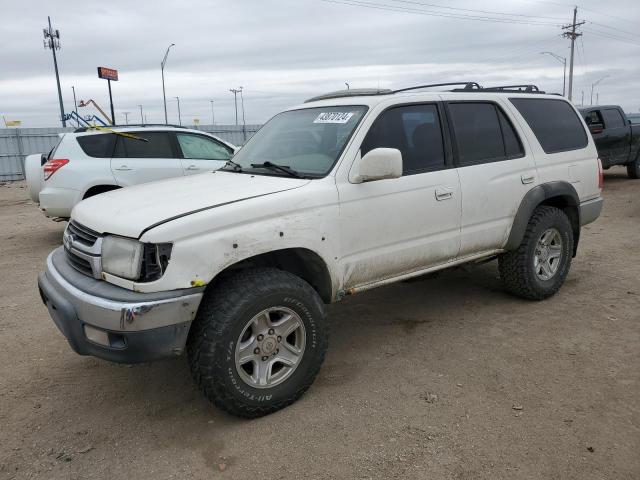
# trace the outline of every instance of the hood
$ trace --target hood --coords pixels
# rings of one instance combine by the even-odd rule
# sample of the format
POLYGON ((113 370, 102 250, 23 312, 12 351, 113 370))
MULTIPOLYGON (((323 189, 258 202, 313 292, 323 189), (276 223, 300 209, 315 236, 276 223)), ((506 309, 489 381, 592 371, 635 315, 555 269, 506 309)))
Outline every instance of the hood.
POLYGON ((253 198, 277 193, 306 185, 311 180, 272 176, 256 175, 216 171, 185 177, 180 177, 119 189, 92 197, 77 204, 72 211, 71 219, 99 233, 111 233, 134 238, 138 238, 149 227, 189 214, 253 198))

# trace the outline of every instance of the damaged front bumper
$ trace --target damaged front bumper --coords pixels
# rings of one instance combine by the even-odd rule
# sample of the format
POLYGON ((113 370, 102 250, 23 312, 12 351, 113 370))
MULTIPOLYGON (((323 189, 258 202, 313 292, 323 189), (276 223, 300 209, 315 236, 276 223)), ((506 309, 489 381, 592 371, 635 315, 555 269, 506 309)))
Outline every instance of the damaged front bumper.
POLYGON ((38 277, 38 284, 41 297, 48 309, 51 317, 74 351, 82 355, 89 355, 120 363, 139 363, 182 354, 184 350, 190 325, 194 319, 204 291, 204 287, 153 293, 137 293, 87 276, 73 269, 66 260, 64 250, 61 246, 49 255, 45 272, 38 277))

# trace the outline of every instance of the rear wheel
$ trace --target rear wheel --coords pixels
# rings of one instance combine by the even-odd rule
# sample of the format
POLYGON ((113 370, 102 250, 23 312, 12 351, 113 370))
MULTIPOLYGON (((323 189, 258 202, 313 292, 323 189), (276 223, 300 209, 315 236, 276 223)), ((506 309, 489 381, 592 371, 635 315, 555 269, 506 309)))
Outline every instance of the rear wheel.
POLYGON ((499 257, 499 269, 500 275, 507 291, 523 298, 534 300, 541 300, 547 298, 556 293, 563 283, 569 271, 573 249, 573 233, 570 221, 563 211, 554 207, 546 206, 539 206, 533 213, 520 246, 514 251, 506 253, 499 257))
POLYGON ((635 161, 627 165, 627 172, 629 177, 633 179, 639 179, 640 177, 640 157, 638 157, 635 161))
POLYGON ((219 281, 204 298, 189 336, 187 351, 192 374, 207 398, 223 410, 240 417, 253 418, 274 412, 295 402, 311 385, 321 366, 326 351, 328 334, 322 301, 313 288, 297 276, 280 270, 263 268, 241 271, 219 281))

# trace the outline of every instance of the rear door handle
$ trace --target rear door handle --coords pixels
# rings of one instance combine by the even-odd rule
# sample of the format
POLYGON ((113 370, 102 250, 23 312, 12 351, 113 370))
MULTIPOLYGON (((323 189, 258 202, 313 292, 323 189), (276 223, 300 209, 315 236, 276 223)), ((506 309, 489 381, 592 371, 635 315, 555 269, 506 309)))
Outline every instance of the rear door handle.
POLYGON ((534 182, 535 180, 535 175, 533 174, 524 174, 521 176, 521 180, 523 184, 529 184, 534 182))
POLYGON ((441 201, 451 199, 453 196, 453 189, 450 187, 438 187, 435 191, 435 196, 437 201, 441 201))
POLYGON ((195 165, 191 164, 193 165, 189 165, 186 170, 199 170, 199 168, 195 165))
POLYGON ((116 168, 115 169, 115 170, 122 171, 128 171, 133 170, 126 165, 121 165, 120 167, 116 168))

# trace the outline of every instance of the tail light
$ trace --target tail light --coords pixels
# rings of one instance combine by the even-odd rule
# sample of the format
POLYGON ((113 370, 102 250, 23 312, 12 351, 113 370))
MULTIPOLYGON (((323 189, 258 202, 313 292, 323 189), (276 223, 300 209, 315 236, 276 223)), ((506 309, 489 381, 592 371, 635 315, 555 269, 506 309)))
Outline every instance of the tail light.
POLYGON ((604 180, 602 163, 599 157, 598 160, 598 186, 600 190, 602 190, 604 186, 604 180))
POLYGON ((48 180, 53 174, 65 165, 69 163, 69 159, 51 159, 45 163, 43 167, 44 173, 44 181, 48 180))

